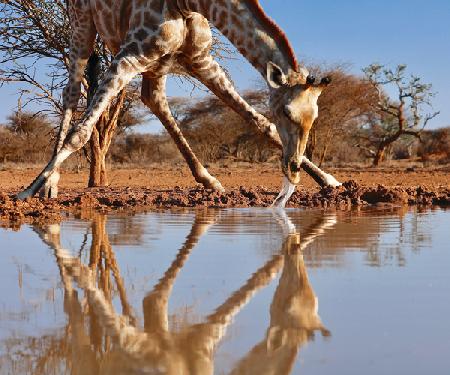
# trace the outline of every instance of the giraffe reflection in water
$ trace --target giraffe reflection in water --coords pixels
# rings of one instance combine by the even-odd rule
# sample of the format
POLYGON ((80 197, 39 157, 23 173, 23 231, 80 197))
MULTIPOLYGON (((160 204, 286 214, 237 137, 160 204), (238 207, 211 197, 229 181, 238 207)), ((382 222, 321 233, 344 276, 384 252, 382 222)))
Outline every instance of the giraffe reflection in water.
POLYGON ((201 237, 217 221, 218 211, 197 211, 191 230, 173 262, 154 288, 143 300, 144 329, 139 329, 126 295, 126 290, 106 230, 106 217, 96 213, 92 218, 92 242, 89 264, 83 264, 80 258, 72 256, 61 246, 59 225, 35 228, 41 237, 54 251, 65 293, 65 311, 68 317, 71 350, 68 366, 73 374, 213 374, 215 351, 235 317, 260 289, 264 288, 282 272, 270 308, 270 323, 263 341, 258 344, 235 364, 232 374, 289 374, 294 366, 299 350, 319 332, 325 337, 331 334, 324 326, 319 316, 317 299, 308 278, 302 252, 310 244, 336 223, 335 216, 321 216, 300 236, 284 211, 274 211, 274 216, 280 223, 284 233, 281 247, 278 252, 249 278, 245 284, 199 324, 191 324, 180 330, 169 330, 168 303, 175 280, 201 237), (115 281, 122 306, 122 314, 116 313, 111 303, 112 275, 115 281), (81 301, 75 287, 83 291, 86 297, 81 301))

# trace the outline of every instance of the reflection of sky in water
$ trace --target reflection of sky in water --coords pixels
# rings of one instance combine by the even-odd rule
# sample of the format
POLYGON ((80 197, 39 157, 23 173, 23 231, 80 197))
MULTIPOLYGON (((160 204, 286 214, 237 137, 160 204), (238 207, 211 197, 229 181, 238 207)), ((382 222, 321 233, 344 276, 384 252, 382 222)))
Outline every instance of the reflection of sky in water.
MULTIPOLYGON (((448 249, 448 225, 450 212, 438 211, 422 213, 409 212, 403 215, 372 212, 363 214, 338 212, 336 225, 317 238, 304 252, 309 279, 319 302, 319 315, 333 336, 324 340, 318 332, 316 339, 301 348, 292 373, 317 374, 341 373, 350 374, 444 374, 450 367, 448 352, 450 345, 450 253, 448 249)), ((176 280, 169 304, 169 314, 186 312, 189 323, 199 322, 221 304, 281 248, 282 232, 269 210, 231 210, 217 212, 216 222, 199 241, 176 280)), ((62 334, 66 321, 63 305, 63 289, 53 253, 30 227, 24 226, 20 232, 0 230, 0 249, 4 256, 0 268, 0 339, 62 334)), ((107 222, 107 230, 127 291, 129 301, 142 327, 142 299, 169 267, 190 231, 195 216, 193 212, 153 213, 131 217, 111 215, 107 222)), ((265 288, 259 291, 235 318, 217 352, 215 364, 218 373, 229 372, 235 363, 265 338, 270 316, 270 305, 278 283, 276 278, 265 288)), ((62 224, 62 246, 76 256, 85 241, 81 256, 87 263, 92 234, 89 221, 70 220, 62 224)), ((301 233, 321 217, 322 212, 289 210, 288 214, 301 233)), ((115 311, 121 311, 119 298, 114 298, 115 311)))

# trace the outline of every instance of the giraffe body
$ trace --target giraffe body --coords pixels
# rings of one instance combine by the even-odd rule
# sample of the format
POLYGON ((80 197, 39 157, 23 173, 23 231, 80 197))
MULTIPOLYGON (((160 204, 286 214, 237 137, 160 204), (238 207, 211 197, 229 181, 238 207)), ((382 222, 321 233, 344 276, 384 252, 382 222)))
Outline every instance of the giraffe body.
MULTIPOLYGON (((285 35, 263 12, 257 0, 230 0, 202 1, 178 0, 68 0, 72 29, 69 80, 63 94, 64 112, 54 156, 48 165, 29 187, 18 196, 22 199, 33 195, 42 188, 45 196, 56 197, 59 176, 57 172, 61 164, 69 155, 82 147, 89 139, 96 122, 111 100, 138 74, 143 74, 142 91, 142 100, 162 122, 186 160, 196 180, 208 188, 224 190, 219 181, 212 177, 199 161, 183 136, 170 110, 165 93, 165 82, 167 74, 173 73, 190 75, 200 81, 249 123, 255 126, 270 137, 274 143, 283 149, 282 169, 287 179, 295 185, 299 182, 300 164, 308 162, 303 156, 310 127, 317 116, 317 99, 327 80, 317 85, 308 77, 308 72, 299 66, 285 35), (229 39, 268 82, 270 89, 270 99, 277 125, 273 125, 244 101, 234 88, 223 70, 211 55, 212 36, 208 21, 212 23, 229 39), (116 56, 102 82, 99 86, 81 123, 69 130, 71 118, 79 100, 81 83, 87 61, 92 51, 97 33, 116 56)), ((338 185, 337 181, 319 169, 309 168, 308 172, 323 185, 338 185)))

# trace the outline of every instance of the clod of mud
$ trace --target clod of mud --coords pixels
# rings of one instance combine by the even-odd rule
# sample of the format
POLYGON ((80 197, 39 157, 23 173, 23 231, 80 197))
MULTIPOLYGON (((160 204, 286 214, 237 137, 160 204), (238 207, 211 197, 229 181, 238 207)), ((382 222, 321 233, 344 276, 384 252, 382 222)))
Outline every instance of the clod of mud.
MULTIPOLYGON (((43 221, 47 222, 60 220, 62 212, 92 209, 103 211, 126 210, 141 211, 158 208, 191 207, 269 207, 277 196, 278 192, 263 187, 247 188, 242 186, 222 193, 200 187, 189 189, 183 189, 176 187, 170 190, 159 190, 140 188, 115 189, 111 188, 100 188, 85 190, 64 190, 57 199, 49 200, 43 200, 36 198, 19 201, 11 194, 0 193, 0 221, 9 226, 20 225, 20 223, 43 221)), ((286 207, 318 207, 327 208, 331 207, 344 208, 367 205, 382 204, 411 205, 433 205, 450 206, 450 189, 444 188, 438 191, 429 191, 421 187, 411 188, 390 188, 380 185, 376 187, 368 187, 362 186, 351 180, 346 182, 338 188, 325 188, 315 192, 300 188, 292 196, 286 207)))
POLYGON ((18 200, 15 196, 6 194, 0 192, 0 226, 6 226, 13 229, 20 228, 20 225, 24 223, 53 222, 59 222, 61 219, 61 208, 57 200, 42 200, 35 198, 28 199, 23 201, 18 200))

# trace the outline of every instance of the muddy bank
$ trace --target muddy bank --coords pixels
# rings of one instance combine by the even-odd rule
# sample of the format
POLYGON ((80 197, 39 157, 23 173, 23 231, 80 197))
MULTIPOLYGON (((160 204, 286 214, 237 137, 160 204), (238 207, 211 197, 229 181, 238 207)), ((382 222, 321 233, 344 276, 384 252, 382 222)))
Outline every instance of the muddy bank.
POLYGON ((18 201, 13 194, 0 193, 0 227, 5 226, 13 228, 18 227, 23 223, 37 223, 41 222, 45 223, 52 222, 59 222, 62 218, 62 206, 58 200, 41 200, 37 198, 30 199, 26 201, 18 201))
MULTIPOLYGON (((34 198, 23 201, 18 201, 13 194, 0 193, 0 219, 4 224, 10 226, 15 223, 60 221, 65 212, 76 211, 82 209, 93 209, 103 211, 129 210, 137 212, 152 209, 166 209, 180 207, 216 207, 220 208, 235 207, 269 207, 278 194, 277 190, 262 187, 248 188, 243 187, 231 189, 225 193, 220 193, 198 187, 192 189, 175 187, 174 189, 160 190, 141 188, 106 188, 71 190, 63 190, 58 199, 52 199, 42 200, 38 198, 34 198)), ((347 208, 351 206, 365 206, 379 204, 441 206, 450 206, 450 189, 428 190, 422 187, 397 188, 390 188, 380 185, 376 187, 368 187, 362 186, 351 180, 336 189, 330 188, 325 188, 315 192, 301 187, 294 194, 290 200, 287 207, 347 208)))

